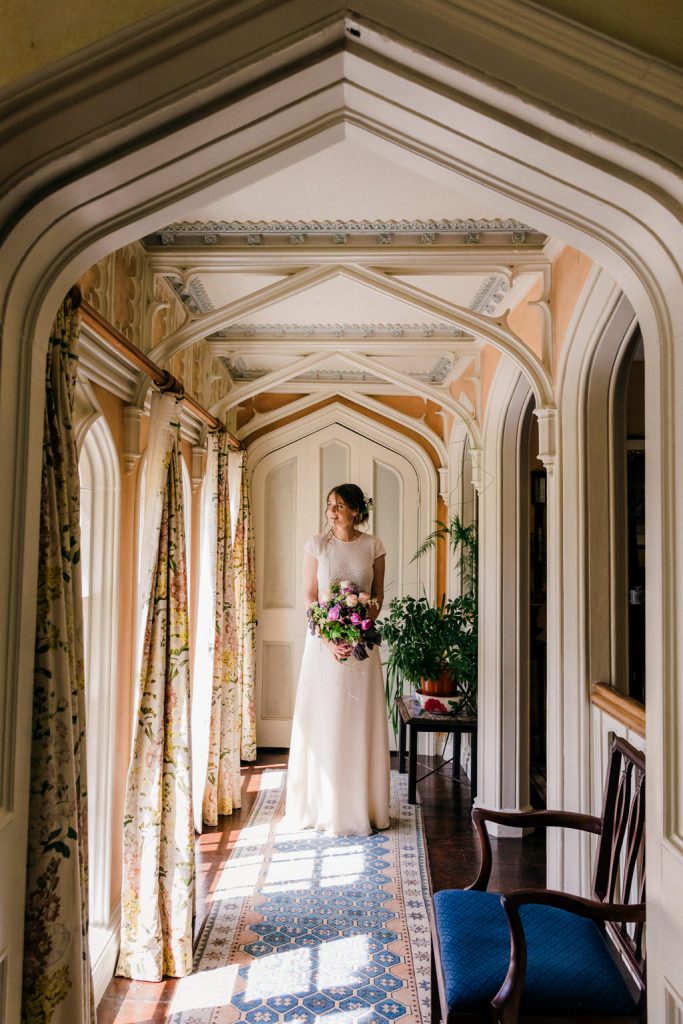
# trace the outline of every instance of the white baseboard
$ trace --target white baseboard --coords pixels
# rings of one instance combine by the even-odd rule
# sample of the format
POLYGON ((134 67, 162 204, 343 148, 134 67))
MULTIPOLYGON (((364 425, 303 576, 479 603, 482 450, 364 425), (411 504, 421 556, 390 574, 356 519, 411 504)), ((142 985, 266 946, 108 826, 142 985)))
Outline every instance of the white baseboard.
POLYGON ((108 926, 95 926, 90 929, 91 964, 95 1006, 99 1004, 114 974, 119 950, 120 928, 120 905, 112 914, 108 926))

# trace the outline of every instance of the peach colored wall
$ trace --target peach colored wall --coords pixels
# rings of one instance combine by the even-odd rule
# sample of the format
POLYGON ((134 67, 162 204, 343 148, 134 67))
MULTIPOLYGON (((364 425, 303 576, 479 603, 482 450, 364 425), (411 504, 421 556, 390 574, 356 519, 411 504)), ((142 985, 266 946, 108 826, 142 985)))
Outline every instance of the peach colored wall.
POLYGON ((567 328, 582 289, 593 265, 589 257, 579 251, 567 246, 563 250, 553 265, 552 283, 550 305, 553 322, 555 368, 559 365, 560 355, 567 328))
MULTIPOLYGON (((408 395, 385 396, 379 395, 377 401, 399 412, 417 419, 422 419, 443 441, 444 437, 444 424, 441 412, 441 406, 437 403, 418 396, 413 397, 408 395)), ((398 425, 394 424, 395 430, 398 425)))
POLYGON ((485 419, 486 408, 489 393, 501 356, 500 351, 491 345, 486 345, 483 349, 481 355, 481 382, 480 386, 481 396, 481 420, 482 426, 485 419))
MULTIPOLYGON (((476 368, 474 358, 466 367, 459 377, 452 381, 449 386, 450 395, 459 400, 465 400, 465 404, 476 410, 478 406, 479 397, 477 393, 475 382, 473 378, 476 376, 476 368)), ((446 436, 450 436, 450 424, 447 432, 446 436)))
POLYGON ((526 344, 536 355, 542 358, 543 338, 543 324, 541 312, 531 304, 541 298, 542 290, 541 282, 537 281, 532 287, 516 308, 509 313, 507 320, 509 326, 526 344))

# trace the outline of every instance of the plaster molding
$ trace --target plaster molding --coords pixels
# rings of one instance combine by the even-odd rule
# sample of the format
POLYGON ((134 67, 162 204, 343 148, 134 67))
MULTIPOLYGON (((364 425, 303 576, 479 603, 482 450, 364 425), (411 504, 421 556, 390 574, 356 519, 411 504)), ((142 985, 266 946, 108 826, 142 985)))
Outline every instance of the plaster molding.
POLYGON ((202 485, 206 466, 207 450, 205 442, 192 445, 191 468, 191 478, 192 492, 196 493, 202 485))
MULTIPOLYGON (((281 385, 323 365, 331 358, 344 361, 353 369, 359 369, 396 385, 399 389, 414 395, 419 395, 442 406, 466 422, 474 444, 479 435, 478 425, 469 411, 459 402, 451 396, 448 390, 424 383, 396 370, 391 369, 357 353, 353 353, 343 349, 329 352, 315 353, 248 383, 234 388, 223 398, 213 405, 210 410, 213 415, 219 416, 259 393, 270 390, 274 385, 281 385)), ((292 382, 288 390, 294 390, 296 385, 292 382)))
POLYGON ((79 376, 99 385, 126 402, 132 401, 139 379, 138 373, 113 347, 109 346, 106 337, 89 324, 82 321, 79 342, 79 355, 78 372, 79 376))
POLYGON ((225 250, 236 246, 267 247, 272 243, 299 246, 320 245, 323 240, 329 245, 337 247, 351 244, 402 247, 406 245, 434 246, 473 245, 506 245, 517 248, 527 245, 543 246, 547 240, 544 234, 514 219, 440 219, 423 221, 418 220, 254 221, 174 222, 146 237, 143 241, 149 248, 161 246, 173 248, 177 245, 187 249, 206 247, 225 250))
MULTIPOLYGON (((310 382, 331 381, 343 381, 361 385, 369 382, 374 383, 377 379, 374 374, 369 374, 365 371, 355 370, 338 370, 330 367, 326 369, 315 369, 299 375, 292 380, 293 386, 310 382)), ((450 382, 456 365, 456 359, 452 352, 439 355, 429 368, 422 370, 403 370, 407 376, 426 383, 444 385, 450 382)), ((221 357, 233 384, 252 380, 257 380, 272 371, 273 366, 247 367, 242 355, 235 354, 221 357)))
POLYGON ((123 450, 125 471, 127 475, 135 470, 142 456, 141 433, 141 424, 145 409, 134 405, 126 405, 123 410, 124 426, 124 439, 123 450))
POLYGON ((149 356, 155 361, 163 364, 190 345, 226 327, 234 320, 238 320, 274 303, 297 294, 336 276, 338 269, 334 267, 309 267, 294 273, 283 281, 277 281, 205 314, 194 317, 164 339, 150 351, 149 356))
POLYGON ((508 292, 508 283, 503 275, 490 275, 482 284, 469 304, 469 308, 476 312, 492 315, 497 311, 508 292))
POLYGON ((312 393, 276 409, 263 413, 258 413, 236 431, 236 435, 241 441, 255 432, 274 425, 284 418, 301 413, 313 406, 337 397, 344 398, 355 405, 371 410, 384 417, 402 425, 423 437, 434 450, 440 462, 444 464, 447 459, 446 447, 443 441, 422 418, 418 419, 395 409, 364 394, 341 387, 312 393))
POLYGON ((170 335, 150 351, 149 357, 162 364, 189 345, 227 326, 232 320, 239 319, 284 298, 290 297, 338 276, 345 277, 413 307, 428 315, 445 321, 509 354, 519 363, 530 380, 539 404, 546 404, 552 400, 552 383, 541 361, 511 329, 504 318, 489 317, 438 298, 421 289, 360 265, 333 265, 328 267, 307 268, 284 281, 262 288, 248 296, 230 303, 211 313, 196 318, 170 335))
POLYGON ((482 341, 486 341, 505 354, 509 354, 521 368, 529 380, 540 404, 552 400, 553 392, 552 383, 541 361, 508 325, 507 316, 489 317, 439 298, 406 282, 399 282, 368 268, 358 268, 354 275, 359 280, 393 297, 455 324, 482 341))
POLYGON ((303 254, 297 249, 278 247, 256 252, 238 249, 230 252, 215 249, 199 250, 185 248, 163 249, 148 247, 147 257, 153 270, 164 278, 173 277, 187 284, 196 276, 211 273, 259 273, 281 275, 302 269, 302 258, 306 266, 355 264, 365 262, 388 273, 411 275, 428 273, 497 274, 510 281, 513 269, 537 265, 541 258, 546 259, 547 245, 543 248, 489 247, 483 250, 472 247, 456 247, 424 248, 412 246, 399 250, 382 246, 371 250, 367 248, 309 246, 303 254))
POLYGON ((471 343, 475 340, 451 324, 435 322, 427 323, 308 323, 232 323, 208 336, 207 340, 214 351, 218 352, 218 348, 214 346, 217 341, 228 341, 234 339, 245 341, 253 339, 269 341, 292 338, 296 341, 305 338, 318 341, 331 338, 344 338, 350 340, 363 340, 392 338, 391 348, 404 339, 410 339, 410 347, 414 352, 414 341, 438 339, 465 339, 471 343))
POLYGON ((535 407, 534 413, 538 422, 539 442, 539 448, 538 457, 542 462, 546 470, 551 470, 554 465, 557 454, 557 412, 555 408, 541 408, 535 407))

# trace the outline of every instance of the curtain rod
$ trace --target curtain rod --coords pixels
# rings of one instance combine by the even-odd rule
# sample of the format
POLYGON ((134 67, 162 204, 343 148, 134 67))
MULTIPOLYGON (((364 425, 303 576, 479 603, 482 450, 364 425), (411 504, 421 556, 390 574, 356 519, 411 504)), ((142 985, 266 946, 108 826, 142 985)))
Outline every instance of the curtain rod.
POLYGON ((104 333, 108 343, 134 367, 148 376, 159 390, 163 392, 171 391, 182 396, 181 400, 194 415, 208 425, 210 430, 225 432, 229 442, 235 450, 241 449, 241 442, 227 431, 223 423, 190 396, 184 393, 183 386, 169 371, 160 367, 135 346, 86 301, 82 300, 80 307, 83 318, 91 328, 104 333))

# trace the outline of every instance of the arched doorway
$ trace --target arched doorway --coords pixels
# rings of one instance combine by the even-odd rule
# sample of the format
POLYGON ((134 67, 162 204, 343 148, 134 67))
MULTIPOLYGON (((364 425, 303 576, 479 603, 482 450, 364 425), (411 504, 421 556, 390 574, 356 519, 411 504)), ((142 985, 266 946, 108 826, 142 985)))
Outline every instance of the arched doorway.
MULTIPOLYGON (((648 365, 647 397, 648 477, 652 498, 647 517, 649 579, 662 581, 649 592, 648 644, 651 674, 660 681, 651 705, 650 732, 650 938, 653 1014, 664 1007, 666 975, 677 992, 683 990, 680 968, 665 952, 674 948, 665 918, 658 916, 658 893, 682 891, 683 769, 673 770, 676 730, 681 682, 677 648, 683 596, 675 555, 680 546, 675 516, 681 409, 676 407, 674 384, 680 378, 681 275, 668 254, 680 250, 680 227, 671 211, 678 182, 662 166, 619 142, 618 124, 610 142, 515 95, 515 84, 477 96, 481 81, 392 34, 417 34, 437 52, 443 26, 424 14, 418 31, 405 7, 397 3, 387 35, 350 19, 309 22, 298 8, 283 40, 280 16, 264 12, 256 34, 266 48, 246 68, 243 28, 227 24, 187 40, 184 29, 164 35, 169 48, 188 42, 170 94, 161 82, 168 69, 148 61, 144 88, 122 90, 108 106, 105 91, 113 77, 126 78, 125 59, 118 53, 107 63, 108 80, 96 89, 82 78, 83 91, 63 114, 53 106, 35 132, 40 137, 8 190, 5 207, 11 214, 2 252, 1 298, 4 317, 0 406, 4 436, 18 439, 1 453, 0 473, 8 486, 0 532, 7 589, 0 611, 7 648, 2 667, 5 743, 2 771, 3 854, 24 844, 32 642, 37 504, 44 345, 57 302, 75 278, 101 255, 176 215, 189 194, 209 199, 218 179, 266 173, 268 160, 285 161, 345 130, 363 131, 403 152, 427 151, 435 174, 457 174, 474 195, 497 191, 536 223, 575 243, 610 269, 628 294, 641 322, 648 365), (265 80, 260 92, 230 92, 265 80), (263 75, 286 71, 271 88, 263 75), (196 68, 204 69, 204 89, 197 89, 196 68), (222 50, 222 68, 206 49, 222 50), (82 144, 73 145, 73 125, 78 125, 82 144), (348 32, 354 41, 343 53, 348 32)), ((553 417, 543 416, 540 442, 548 469, 549 680, 554 749, 575 741, 579 751, 588 743, 580 712, 586 695, 565 670, 567 620, 579 619, 562 592, 568 553, 560 548, 557 491, 565 487, 562 462, 557 461, 553 417)), ((586 793, 563 773, 557 756, 549 792, 561 806, 583 807, 586 793)), ((11 949, 7 971, 10 1020, 15 1014, 21 936, 1 934, 0 943, 11 949)), ((23 869, 20 864, 3 873, 2 890, 20 917, 23 869)), ((561 883, 571 852, 557 846, 551 859, 551 878, 561 883)), ((524 67, 508 72, 533 92, 524 67)), ((591 115, 612 128, 604 104, 591 115)), ((666 131, 660 130, 654 141, 667 149, 666 131)), ((12 173, 21 146, 5 166, 12 173)))
POLYGON ((348 481, 356 482, 374 499, 369 529, 383 537, 387 550, 385 607, 392 597, 405 593, 434 595, 434 557, 410 564, 413 556, 429 528, 436 502, 436 472, 422 449, 413 441, 337 404, 318 413, 302 418, 283 430, 274 430, 251 446, 249 457, 255 520, 257 563, 257 737, 258 746, 288 747, 296 687, 296 679, 305 637, 305 612, 301 590, 303 544, 306 538, 327 528, 323 512, 330 487, 348 481))

